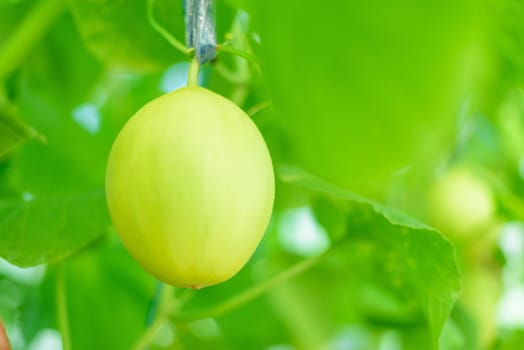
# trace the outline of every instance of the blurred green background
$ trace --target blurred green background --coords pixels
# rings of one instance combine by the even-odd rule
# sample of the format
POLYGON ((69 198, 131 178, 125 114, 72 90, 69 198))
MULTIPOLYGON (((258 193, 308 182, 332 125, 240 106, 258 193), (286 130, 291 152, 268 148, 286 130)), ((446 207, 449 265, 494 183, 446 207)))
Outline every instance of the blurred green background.
MULTIPOLYGON (((174 290, 155 281, 125 251, 109 221, 104 195, 104 171, 111 144, 126 120, 149 100, 185 85, 190 60, 154 30, 147 17, 147 0, 0 0, 0 316, 13 349, 291 349, 392 350, 409 349, 476 350, 524 349, 524 2, 520 0, 336 1, 332 2, 216 0, 217 42, 252 55, 256 61, 222 52, 201 70, 200 84, 232 100, 250 114, 264 136, 272 155, 277 183, 275 205, 271 223, 256 253, 238 275, 222 284, 197 291, 174 290)), ((181 0, 155 0, 153 10, 156 21, 181 41, 184 37, 184 12, 181 0)))

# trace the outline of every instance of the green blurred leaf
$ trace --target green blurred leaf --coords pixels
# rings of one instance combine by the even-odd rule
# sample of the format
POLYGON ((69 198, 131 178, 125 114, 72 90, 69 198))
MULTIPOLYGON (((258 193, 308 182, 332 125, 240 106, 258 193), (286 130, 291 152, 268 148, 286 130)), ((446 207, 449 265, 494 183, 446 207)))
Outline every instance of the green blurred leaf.
MULTIPOLYGON (((171 64, 189 59, 186 56, 170 45, 166 39, 156 32, 148 21, 146 8, 148 0, 129 1, 113 0, 104 1, 82 0, 73 0, 69 3, 79 29, 86 45, 95 56, 109 66, 114 67, 121 67, 141 71, 157 71, 171 64)), ((154 12, 156 20, 175 37, 181 42, 185 42, 183 0, 154 0, 154 12)), ((221 40, 230 27, 235 11, 230 5, 223 1, 219 1, 216 7, 217 19, 217 39, 221 40)))
MULTIPOLYGON (((460 278, 457 268, 454 249, 438 232, 417 220, 395 210, 347 191, 293 168, 281 168, 280 175, 282 180, 321 194, 334 201, 342 211, 346 213, 346 235, 343 254, 340 250, 340 264, 350 269, 352 277, 358 282, 351 284, 357 288, 356 293, 364 297, 359 299, 361 312, 372 320, 400 325, 421 322, 428 334, 426 343, 419 348, 437 348, 440 333, 460 290, 460 278), (370 295, 370 289, 364 290, 367 285, 377 292, 370 295)), ((332 312, 336 313, 336 308, 343 305, 343 301, 333 299, 332 312)), ((320 295, 317 300, 332 300, 320 295)))
MULTIPOLYGON (((210 348, 215 349, 266 349, 273 345, 287 343, 290 334, 281 317, 273 310, 271 301, 265 295, 213 320, 217 327, 216 331, 209 334, 192 330, 190 322, 188 327, 178 323, 176 331, 180 336, 181 341, 187 348, 204 349, 210 348)), ((194 296, 182 309, 187 310, 206 310, 235 295, 254 286, 261 269, 267 253, 268 246, 267 241, 269 237, 266 237, 246 266, 230 280, 224 283, 194 292, 194 296)))
MULTIPOLYGON (((34 130, 28 125, 18 116, 15 108, 5 99, 7 94, 4 90, 5 86, 3 86, 4 82, 0 82, 0 159, 17 146, 36 134, 34 130)), ((20 22, 19 18, 23 17, 29 10, 31 3, 28 1, 8 2, 4 1, 0 3, 0 49, 13 34, 13 30, 20 22)))
POLYGON ((58 261, 74 253, 87 245, 104 232, 104 228, 109 225, 109 219, 105 207, 105 199, 104 192, 98 191, 59 196, 38 196, 31 198, 32 194, 26 193, 24 197, 0 198, 0 229, 2 240, 0 244, 0 255, 9 261, 19 266, 31 266, 43 263, 58 261))
MULTIPOLYGON (((244 59, 222 53, 205 71, 207 87, 239 103, 246 110, 263 101, 271 106, 253 117, 269 146, 276 169, 290 162, 322 177, 325 181, 290 167, 281 171, 272 223, 266 237, 249 264, 229 282, 187 294, 195 296, 181 311, 206 310, 282 272, 301 259, 281 242, 288 231, 311 231, 308 223, 320 231, 332 250, 316 266, 239 308, 212 319, 173 324, 175 342, 170 348, 205 349, 395 349, 417 350, 430 348, 470 350, 480 347, 479 336, 489 339, 496 329, 479 327, 483 320, 494 326, 495 283, 470 284, 465 270, 463 300, 468 310, 454 304, 460 284, 453 247, 431 227, 373 199, 383 196, 384 187, 401 194, 388 199, 406 199, 409 208, 420 207, 424 183, 416 173, 430 170, 452 143, 458 115, 466 121, 451 161, 474 161, 499 172, 501 180, 518 194, 523 182, 518 170, 522 156, 522 96, 506 92, 522 81, 522 0, 403 1, 397 3, 340 1, 327 5, 293 1, 217 0, 217 38, 220 43, 234 18, 238 19, 231 45, 258 54, 263 71, 259 76, 244 59), (306 225, 281 225, 290 206, 308 213, 306 225), (479 99, 491 108, 467 122, 479 99), (250 13, 234 17, 238 8, 250 13), (475 306, 491 312, 477 314, 475 306)), ((69 7, 88 51, 80 42, 70 17, 63 15, 41 45, 35 46, 6 83, 8 96, 22 116, 18 120, 0 115, 0 255, 19 265, 34 265, 75 255, 66 263, 68 300, 74 349, 128 349, 143 333, 154 283, 114 238, 77 255, 86 245, 97 240, 110 227, 103 190, 106 157, 117 131, 140 106, 159 95, 160 75, 123 74, 121 68, 139 71, 158 71, 185 58, 152 29, 146 18, 146 0, 69 0, 69 7), (33 126, 48 142, 30 140, 4 158, 1 153, 32 137, 33 126)), ((56 328, 54 271, 52 265, 42 287, 19 286, 7 278, 0 279, 2 317, 16 338, 20 329, 26 342, 16 342, 23 349, 43 329, 56 328)), ((35 5, 32 0, 0 1, 0 46, 35 5)), ((184 42, 182 0, 156 0, 155 14, 160 24, 184 42)), ((522 333, 502 331, 496 349, 522 349, 522 333)), ((474 262, 494 270, 490 258, 474 262)), ((514 213, 502 212, 512 220, 514 213)))
MULTIPOLYGON (((312 297, 317 292, 326 287, 315 280, 310 280, 303 283, 286 283, 269 292, 269 297, 275 313, 278 318, 281 319, 285 326, 293 343, 300 349, 317 349, 322 348, 326 341, 336 328, 336 324, 330 314, 325 312, 326 306, 325 299, 312 297)), ((349 314, 344 315, 349 318, 349 314)))
POLYGON ((223 0, 220 2, 224 2, 230 4, 230 5, 241 9, 246 10, 250 9, 250 1, 248 0, 223 0))
POLYGON ((3 110, 0 103, 0 158, 4 156, 17 146, 36 134, 34 130, 20 119, 3 110))
MULTIPOLYGON (((61 268, 65 269, 65 289, 70 332, 73 349, 130 349, 146 328, 145 320, 156 281, 142 269, 129 255, 113 233, 97 243, 96 247, 77 255, 61 268)), ((57 299, 56 266, 51 265, 42 284, 37 287, 31 287, 24 290, 21 296, 23 303, 16 311, 16 319, 20 326, 26 345, 17 349, 28 348, 28 345, 42 329, 56 329, 58 325, 56 307, 57 299)))
POLYGON ((104 185, 106 160, 114 138, 127 119, 145 103, 161 94, 159 87, 160 80, 158 75, 140 76, 118 73, 106 73, 84 48, 70 18, 64 15, 58 22, 40 47, 35 50, 31 59, 21 68, 14 85, 13 98, 22 116, 44 135, 47 142, 27 142, 0 170, 0 210, 2 214, 0 221, 0 254, 15 264, 26 266, 55 261, 66 258, 107 232, 110 222, 105 202, 104 185))
POLYGON ((24 293, 28 294, 23 303, 17 311, 17 317, 26 345, 37 336, 38 333, 44 329, 57 328, 55 309, 55 284, 56 275, 53 268, 47 268, 45 277, 41 284, 35 287, 26 289, 24 293))
POLYGON ((16 28, 16 25, 20 23, 20 19, 26 14, 27 14, 33 4, 33 1, 24 0, 22 1, 0 1, 0 48, 11 34, 14 28, 16 28))
POLYGON ((494 347, 495 350, 511 350, 520 349, 524 347, 524 330, 520 329, 513 329, 515 330, 503 332, 500 337, 499 341, 497 343, 494 347))
POLYGON ((440 350, 472 350, 479 349, 478 338, 478 330, 474 319, 459 302, 457 303, 453 309, 450 317, 444 326, 440 340, 440 350))
POLYGON ((409 216, 404 213, 380 203, 357 194, 320 179, 298 168, 286 166, 281 166, 279 172, 280 177, 283 181, 304 187, 317 192, 323 192, 337 198, 366 205, 371 206, 376 213, 383 216, 393 225, 403 226, 412 229, 435 230, 416 219, 409 216))
POLYGON ((147 309, 153 294, 155 280, 142 269, 129 255, 113 234, 97 249, 89 251, 71 260, 66 272, 70 324, 73 349, 130 349, 145 329, 145 321, 147 313, 147 309))
MULTIPOLYGON (((75 19, 86 45, 93 54, 109 66, 123 67, 143 71, 157 70, 172 63, 183 60, 185 56, 174 48, 158 33, 153 29, 147 18, 147 0, 130 1, 112 0, 107 1, 73 0, 71 6, 75 19)), ((160 23, 180 41, 184 42, 184 22, 182 1, 156 0, 155 5, 155 15, 160 23)))
MULTIPOLYGON (((28 266, 57 261, 71 255, 107 231, 110 222, 105 203, 103 187, 105 159, 116 131, 106 122, 91 120, 99 125, 100 130, 90 129, 80 122, 76 110, 78 104, 85 103, 100 75, 100 68, 79 44, 79 39, 69 18, 64 16, 53 28, 42 44, 34 50, 32 58, 21 67, 14 95, 14 101, 21 115, 46 138, 46 142, 29 141, 9 161, 3 172, 4 180, 0 188, 0 210, 2 219, 0 223, 0 255, 18 266, 28 266)), ((91 114, 91 119, 101 118, 91 114)))
POLYGON ((399 171, 410 167, 411 171, 423 171, 432 166, 453 140, 455 121, 464 98, 480 77, 478 73, 488 68, 483 63, 486 56, 481 40, 483 36, 482 19, 483 1, 424 1, 404 0, 400 2, 369 1, 365 2, 339 1, 327 5, 288 1, 253 1, 252 17, 255 30, 261 37, 260 55, 263 60, 263 72, 269 86, 278 120, 287 131, 291 156, 289 161, 328 180, 357 192, 377 198, 383 196, 385 187, 399 171))
MULTIPOLYGON (((273 324, 278 320, 284 328, 292 345, 306 349, 330 348, 348 341, 353 341, 354 334, 347 329, 363 324, 376 332, 377 340, 365 340, 377 345, 381 336, 391 330, 399 331, 405 349, 437 349, 440 334, 458 294, 460 282, 453 247, 434 230, 400 212, 337 187, 295 168, 282 168, 279 175, 283 181, 323 198, 319 203, 331 202, 327 207, 338 214, 327 216, 323 213, 322 224, 334 220, 334 224, 324 226, 329 230, 343 226, 344 238, 340 234, 332 235, 333 244, 329 253, 308 272, 269 290, 268 297, 262 297, 217 318, 216 322, 224 338, 214 338, 220 345, 224 340, 233 342, 237 348, 243 348, 250 343, 243 338, 258 340, 249 346, 257 349, 281 341, 282 337, 273 327, 265 326, 264 340, 258 339, 257 327, 250 326, 249 320, 273 324), (234 320, 236 331, 225 330, 229 320, 234 320)), ((291 266, 297 259, 281 252, 274 243, 275 234, 279 234, 281 216, 277 214, 275 221, 253 260, 232 281, 199 291, 184 310, 205 310, 257 284, 245 279, 252 274, 259 283, 291 266)), ((204 343, 191 339, 192 346, 204 343)))
POLYGON ((494 44, 496 51, 499 55, 500 70, 498 78, 502 78, 502 84, 508 84, 522 83, 524 78, 524 3, 520 0, 506 0, 500 2, 499 6, 500 16, 496 28, 497 32, 496 41, 494 44))

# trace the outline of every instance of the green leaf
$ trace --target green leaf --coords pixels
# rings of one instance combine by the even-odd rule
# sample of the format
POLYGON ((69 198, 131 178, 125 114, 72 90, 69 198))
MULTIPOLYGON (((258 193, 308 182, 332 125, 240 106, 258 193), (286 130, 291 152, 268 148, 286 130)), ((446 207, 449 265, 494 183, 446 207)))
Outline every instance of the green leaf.
POLYGON ((522 44, 524 37, 524 3, 519 0, 508 0, 503 2, 503 6, 501 12, 498 31, 495 44, 502 67, 500 74, 500 78, 504 79, 503 83, 522 83, 524 76, 524 50, 522 44))
POLYGON ((456 119, 465 97, 480 78, 480 74, 487 66, 478 65, 486 56, 482 41, 484 37, 482 22, 483 1, 425 1, 403 0, 399 2, 369 1, 363 2, 341 1, 327 5, 308 2, 270 0, 266 1, 252 1, 252 15, 254 30, 259 34, 261 44, 258 49, 276 117, 287 134, 286 145, 290 155, 288 161, 345 188, 376 198, 383 198, 385 188, 403 170, 425 173, 436 161, 453 141, 456 119))
POLYGON ((1 103, 0 105, 0 158, 4 156, 16 147, 36 134, 34 130, 20 119, 8 112, 2 109, 1 103))
POLYGON ((111 237, 95 250, 91 250, 75 258, 66 266, 67 286, 70 326, 73 349, 130 349, 145 329, 145 321, 149 304, 154 290, 155 280, 140 267, 129 255, 113 233, 111 237))
POLYGON ((464 350, 479 349, 478 334, 477 326, 475 320, 458 301, 452 311, 451 316, 447 321, 444 327, 440 340, 440 349, 445 350, 464 350))
MULTIPOLYGON (((170 45, 167 40, 154 30, 147 17, 147 6, 148 0, 140 0, 129 2, 117 0, 100 1, 80 0, 71 0, 71 9, 86 45, 93 54, 107 65, 117 67, 122 67, 139 71, 156 71, 176 62, 187 60, 186 56, 170 45)), ((154 0, 154 12, 155 18, 167 31, 181 42, 185 42, 183 0, 154 0)), ((235 12, 233 7, 224 1, 218 1, 216 6, 217 20, 216 24, 217 40, 222 41, 225 34, 229 29, 235 12)))
MULTIPOLYGON (((0 184, 0 255, 18 266, 29 266, 58 261, 74 253, 107 231, 110 223, 106 207, 103 187, 105 159, 116 131, 110 123, 97 120, 99 130, 87 128, 78 122, 76 108, 84 104, 100 76, 100 68, 82 47, 69 18, 65 16, 60 19, 40 46, 34 50, 31 59, 20 68, 13 94, 18 112, 45 137, 46 142, 30 141, 11 157, 1 174, 4 181, 0 184)), ((93 120, 102 117, 90 115, 93 120)))
POLYGON ((524 345, 524 330, 516 328, 506 332, 502 333, 494 349, 499 350, 508 350, 521 349, 524 345))
POLYGON ((4 45, 6 40, 12 35, 13 30, 16 26, 20 24, 20 18, 21 18, 30 11, 31 7, 35 3, 25 0, 27 1, 0 1, 0 46, 4 45))
MULTIPOLYGON (((55 306, 55 284, 54 275, 48 267, 40 267, 46 272, 42 282, 35 286, 27 287, 19 292, 19 295, 23 296, 23 301, 14 311, 22 332, 23 338, 27 345, 42 329, 56 328, 56 322, 54 304, 55 306)), ((15 347, 14 342, 11 346, 15 347)))
POLYGON ((432 228, 421 222, 393 208, 344 189, 333 184, 322 180, 298 168, 286 166, 280 166, 279 175, 282 181, 295 184, 318 192, 328 193, 337 198, 368 205, 372 207, 376 213, 382 215, 393 225, 404 226, 413 229, 418 229, 433 230, 432 228))
MULTIPOLYGON (((348 191, 326 182, 295 168, 283 167, 280 171, 280 177, 284 181, 301 187, 330 199, 346 216, 346 236, 341 247, 335 247, 339 252, 340 263, 347 267, 346 277, 357 281, 351 286, 358 286, 356 292, 359 307, 364 316, 372 320, 400 325, 411 324, 421 324, 422 328, 418 333, 426 334, 425 343, 419 348, 430 348, 437 349, 439 337, 443 326, 449 316, 460 289, 460 278, 457 268, 454 249, 436 230, 396 210, 348 191)), ((341 300, 334 300, 332 312, 337 313, 336 308, 345 303, 341 300)))
MULTIPOLYGON (((123 67, 141 71, 157 70, 175 62, 183 60, 185 56, 174 48, 158 33, 152 27, 147 18, 147 0, 128 1, 112 0, 105 1, 73 0, 70 4, 76 22, 86 45, 94 55, 109 66, 123 67)), ((180 41, 184 43, 184 21, 182 1, 157 0, 155 4, 155 15, 158 21, 180 41)))
MULTIPOLYGON (((65 288, 67 312, 72 345, 72 349, 130 349, 145 329, 146 325, 145 321, 156 281, 140 267, 129 255, 113 233, 96 243, 96 249, 87 250, 77 255, 61 267, 65 273, 65 288)), ((57 329, 57 288, 56 281, 57 275, 56 266, 50 265, 47 269, 46 278, 40 286, 21 289, 20 298, 22 302, 16 314, 25 342, 17 347, 26 349, 42 329, 57 329)))
POLYGON ((21 197, 0 198, 0 229, 2 240, 0 247, 0 255, 11 262, 19 266, 30 266, 58 261, 72 254, 90 243, 104 233, 104 228, 109 226, 109 219, 105 207, 105 198, 103 190, 88 192, 61 196, 37 196, 33 198, 33 194, 27 193, 21 197))
POLYGON ((250 10, 251 8, 251 1, 247 0, 222 0, 218 2, 222 2, 230 4, 230 5, 240 9, 246 10, 250 10))

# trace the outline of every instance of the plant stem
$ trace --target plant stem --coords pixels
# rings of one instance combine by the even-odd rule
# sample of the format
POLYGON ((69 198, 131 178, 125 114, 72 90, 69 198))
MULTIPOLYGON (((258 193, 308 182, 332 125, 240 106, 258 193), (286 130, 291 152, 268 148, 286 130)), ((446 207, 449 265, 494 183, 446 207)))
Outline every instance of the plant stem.
POLYGON ((153 322, 146 330, 138 341, 133 347, 134 350, 142 350, 146 349, 149 344, 153 341, 161 327, 168 321, 168 318, 165 314, 156 318, 153 322))
POLYGON ((199 65, 199 64, 196 58, 193 58, 190 64, 188 75, 187 86, 190 87, 194 87, 198 86, 199 65))
POLYGON ((258 62, 256 58, 251 54, 236 48, 235 47, 221 44, 217 45, 217 51, 231 54, 244 58, 254 64, 258 65, 258 62))
POLYGON ((248 109, 247 114, 251 117, 252 117, 259 112, 269 107, 269 101, 265 100, 267 101, 262 101, 256 104, 250 108, 248 109))
POLYGON ((17 28, 15 32, 10 35, 5 43, 0 49, 0 81, 6 78, 26 57, 34 46, 43 36, 54 21, 62 12, 65 8, 65 0, 41 0, 31 11, 17 28))
POLYGON ((248 96, 249 91, 249 87, 245 84, 241 84, 241 85, 236 86, 229 98, 230 100, 238 106, 242 108, 242 107, 246 100, 248 96))
POLYGON ((178 322, 189 322, 207 318, 212 318, 220 316, 233 310, 241 306, 246 303, 251 301, 260 296, 272 288, 282 283, 299 275, 315 265, 332 251, 332 249, 330 249, 325 252, 315 257, 304 260, 300 262, 288 269, 265 281, 209 309, 186 312, 175 314, 171 317, 172 320, 178 322))
POLYGON ((57 265, 56 290, 56 300, 58 321, 59 329, 61 334, 63 347, 64 350, 71 350, 71 343, 69 325, 67 302, 67 298, 65 270, 62 262, 57 265))
POLYGON ((169 321, 169 316, 173 311, 173 300, 174 290, 172 286, 164 284, 161 291, 157 309, 156 316, 152 323, 145 331, 140 338, 131 349, 138 350, 142 350, 146 348, 154 340, 157 335, 159 330, 165 323, 169 321))
POLYGON ((152 27, 161 35, 176 49, 185 55, 189 56, 195 51, 191 48, 188 48, 181 42, 177 39, 157 22, 154 16, 154 0, 148 0, 147 14, 148 20, 152 27))
POLYGON ((257 72, 261 72, 260 66, 255 56, 249 53, 236 48, 231 46, 225 45, 221 44, 223 45, 217 45, 217 51, 220 52, 227 53, 241 57, 252 63, 255 68, 257 72))
POLYGON ((223 62, 224 61, 218 61, 214 66, 214 70, 219 74, 225 79, 230 82, 234 84, 247 84, 248 82, 248 78, 250 78, 245 76, 238 71, 234 71, 228 68, 223 62))

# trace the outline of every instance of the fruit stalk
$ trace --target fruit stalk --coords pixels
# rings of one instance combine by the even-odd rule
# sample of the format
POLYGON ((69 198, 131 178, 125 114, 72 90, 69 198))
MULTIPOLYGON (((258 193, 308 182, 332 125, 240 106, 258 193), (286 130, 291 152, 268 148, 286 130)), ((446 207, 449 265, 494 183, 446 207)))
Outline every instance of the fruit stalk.
POLYGON ((261 283, 252 287, 209 309, 176 313, 171 316, 171 320, 178 322, 189 322, 207 318, 212 318, 220 316, 229 312, 257 298, 273 288, 301 274, 314 266, 328 255, 332 253, 333 248, 319 255, 299 262, 288 269, 261 283))
POLYGON ((198 81, 199 69, 200 67, 197 59, 193 58, 190 64, 188 75, 187 86, 190 87, 197 87, 198 85, 198 81))

